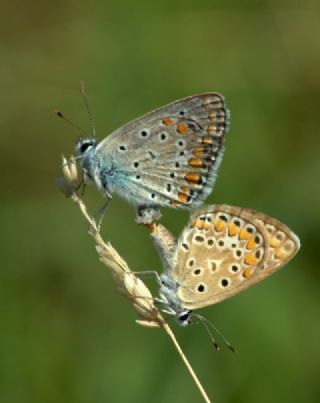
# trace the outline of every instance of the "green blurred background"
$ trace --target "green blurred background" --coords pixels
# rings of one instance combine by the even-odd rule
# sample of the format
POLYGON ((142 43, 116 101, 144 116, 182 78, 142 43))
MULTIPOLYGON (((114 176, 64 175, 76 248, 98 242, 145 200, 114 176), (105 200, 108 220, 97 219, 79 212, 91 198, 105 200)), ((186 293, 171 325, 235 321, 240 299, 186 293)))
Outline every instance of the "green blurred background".
MULTIPOLYGON (((315 402, 320 400, 319 371, 320 354, 319 291, 320 147, 319 124, 320 68, 320 9, 318 1, 209 1, 67 1, 3 2, 1 9, 1 174, 1 201, 0 344, 0 401, 5 403, 36 402, 198 402, 201 398, 167 336, 160 330, 139 327, 134 322, 136 314, 117 291, 108 270, 99 262, 85 223, 76 206, 55 188, 55 176, 60 174, 60 154, 71 155, 78 132, 51 113, 57 107, 79 125, 89 129, 88 119, 79 93, 79 81, 84 78, 100 139, 129 120, 175 99, 205 91, 218 91, 224 94, 232 114, 231 130, 228 135, 225 155, 214 191, 208 199, 208 203, 226 203, 260 210, 283 221, 301 237, 302 249, 288 266, 269 279, 237 297, 201 311, 237 346, 239 353, 234 355, 224 348, 217 354, 202 326, 185 329, 172 325, 180 342, 209 394, 218 402, 315 402)), ((145 228, 135 225, 133 208, 115 197, 104 220, 103 233, 127 260, 133 270, 162 269, 145 228)), ((188 213, 164 209, 162 222, 178 235, 187 221, 188 213)), ((102 205, 102 196, 91 186, 85 193, 85 200, 93 213, 102 205)))

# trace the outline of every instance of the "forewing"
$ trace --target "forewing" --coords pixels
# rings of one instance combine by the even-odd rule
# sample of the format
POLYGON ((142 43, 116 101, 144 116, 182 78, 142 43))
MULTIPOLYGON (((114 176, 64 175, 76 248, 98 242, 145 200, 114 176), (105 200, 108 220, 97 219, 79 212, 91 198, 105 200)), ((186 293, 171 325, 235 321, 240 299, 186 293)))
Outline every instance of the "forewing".
POLYGON ((288 227, 277 220, 261 213, 248 209, 223 205, 207 206, 194 213, 191 217, 189 224, 184 230, 179 240, 175 254, 172 276, 180 285, 178 295, 184 307, 194 309, 217 303, 236 294, 269 276, 289 261, 296 253, 300 247, 299 239, 288 227))
POLYGON ((169 205, 173 207, 197 207, 211 191, 214 181, 216 172, 223 154, 224 136, 228 128, 229 114, 222 96, 216 93, 207 93, 189 97, 172 103, 149 113, 121 127, 99 144, 96 152, 105 153, 113 160, 114 172, 118 181, 129 188, 131 194, 145 203, 163 205, 169 205))

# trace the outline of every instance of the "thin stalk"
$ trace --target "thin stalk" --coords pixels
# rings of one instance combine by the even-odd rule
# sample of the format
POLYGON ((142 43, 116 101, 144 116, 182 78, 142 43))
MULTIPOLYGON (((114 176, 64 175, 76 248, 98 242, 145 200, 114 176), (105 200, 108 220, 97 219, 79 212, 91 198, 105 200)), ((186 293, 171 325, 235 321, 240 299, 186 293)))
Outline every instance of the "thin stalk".
POLYGON ((174 334, 166 321, 165 323, 165 321, 161 324, 165 331, 171 339, 179 354, 186 367, 197 387, 203 398, 206 403, 211 403, 211 401, 199 380, 191 365, 182 350, 174 334))

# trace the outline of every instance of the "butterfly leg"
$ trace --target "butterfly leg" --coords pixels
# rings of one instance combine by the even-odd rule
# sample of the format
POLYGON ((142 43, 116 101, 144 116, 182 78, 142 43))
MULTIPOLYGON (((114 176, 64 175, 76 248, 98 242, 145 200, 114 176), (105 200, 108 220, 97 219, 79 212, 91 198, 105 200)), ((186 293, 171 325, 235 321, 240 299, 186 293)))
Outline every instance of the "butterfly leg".
POLYGON ((149 297, 141 296, 135 296, 134 298, 136 299, 151 300, 156 304, 163 304, 164 301, 161 299, 157 297, 147 298, 149 297))
POLYGON ((151 224, 155 221, 160 219, 161 215, 160 211, 158 206, 152 205, 138 205, 137 208, 136 222, 139 224, 151 224))
POLYGON ((153 297, 152 299, 155 304, 157 305, 161 305, 167 307, 166 309, 161 309, 161 313, 162 312, 171 316, 174 315, 176 315, 176 313, 173 309, 168 306, 168 302, 165 298, 159 297, 153 297))
POLYGON ((158 273, 159 272, 153 271, 142 271, 138 272, 134 272, 135 275, 140 278, 144 277, 145 278, 151 277, 156 278, 157 282, 158 281, 160 285, 161 283, 161 279, 158 273))
POLYGON ((107 209, 111 198, 107 197, 107 200, 95 215, 95 218, 97 222, 97 226, 100 231, 100 229, 101 225, 107 209))
POLYGON ((80 197, 83 197, 85 190, 86 185, 83 178, 82 178, 79 184, 78 184, 76 188, 76 192, 77 192, 81 189, 80 195, 82 196, 80 197))

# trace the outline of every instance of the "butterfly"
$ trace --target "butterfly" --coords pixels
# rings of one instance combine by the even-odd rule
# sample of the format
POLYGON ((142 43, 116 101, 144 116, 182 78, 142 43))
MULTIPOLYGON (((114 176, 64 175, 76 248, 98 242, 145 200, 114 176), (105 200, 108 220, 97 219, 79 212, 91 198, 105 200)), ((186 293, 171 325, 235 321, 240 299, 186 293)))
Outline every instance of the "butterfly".
POLYGON ((114 193, 132 203, 137 209, 137 219, 139 223, 149 224, 160 218, 159 206, 187 209, 195 208, 200 205, 212 190, 218 168, 222 159, 224 138, 229 126, 229 113, 222 95, 215 93, 205 93, 181 99, 155 110, 124 125, 98 143, 95 137, 79 139, 76 144, 77 158, 83 170, 85 181, 93 183, 108 199, 114 193))
POLYGON ((237 294, 269 276, 287 263, 299 250, 300 242, 297 236, 285 225, 279 221, 262 213, 246 208, 235 207, 227 205, 213 205, 203 207, 191 215, 189 224, 185 227, 178 241, 174 241, 173 236, 162 226, 157 226, 151 235, 164 263, 164 271, 160 278, 160 300, 166 313, 173 315, 181 326, 185 326, 191 323, 192 310, 218 303, 237 294))

